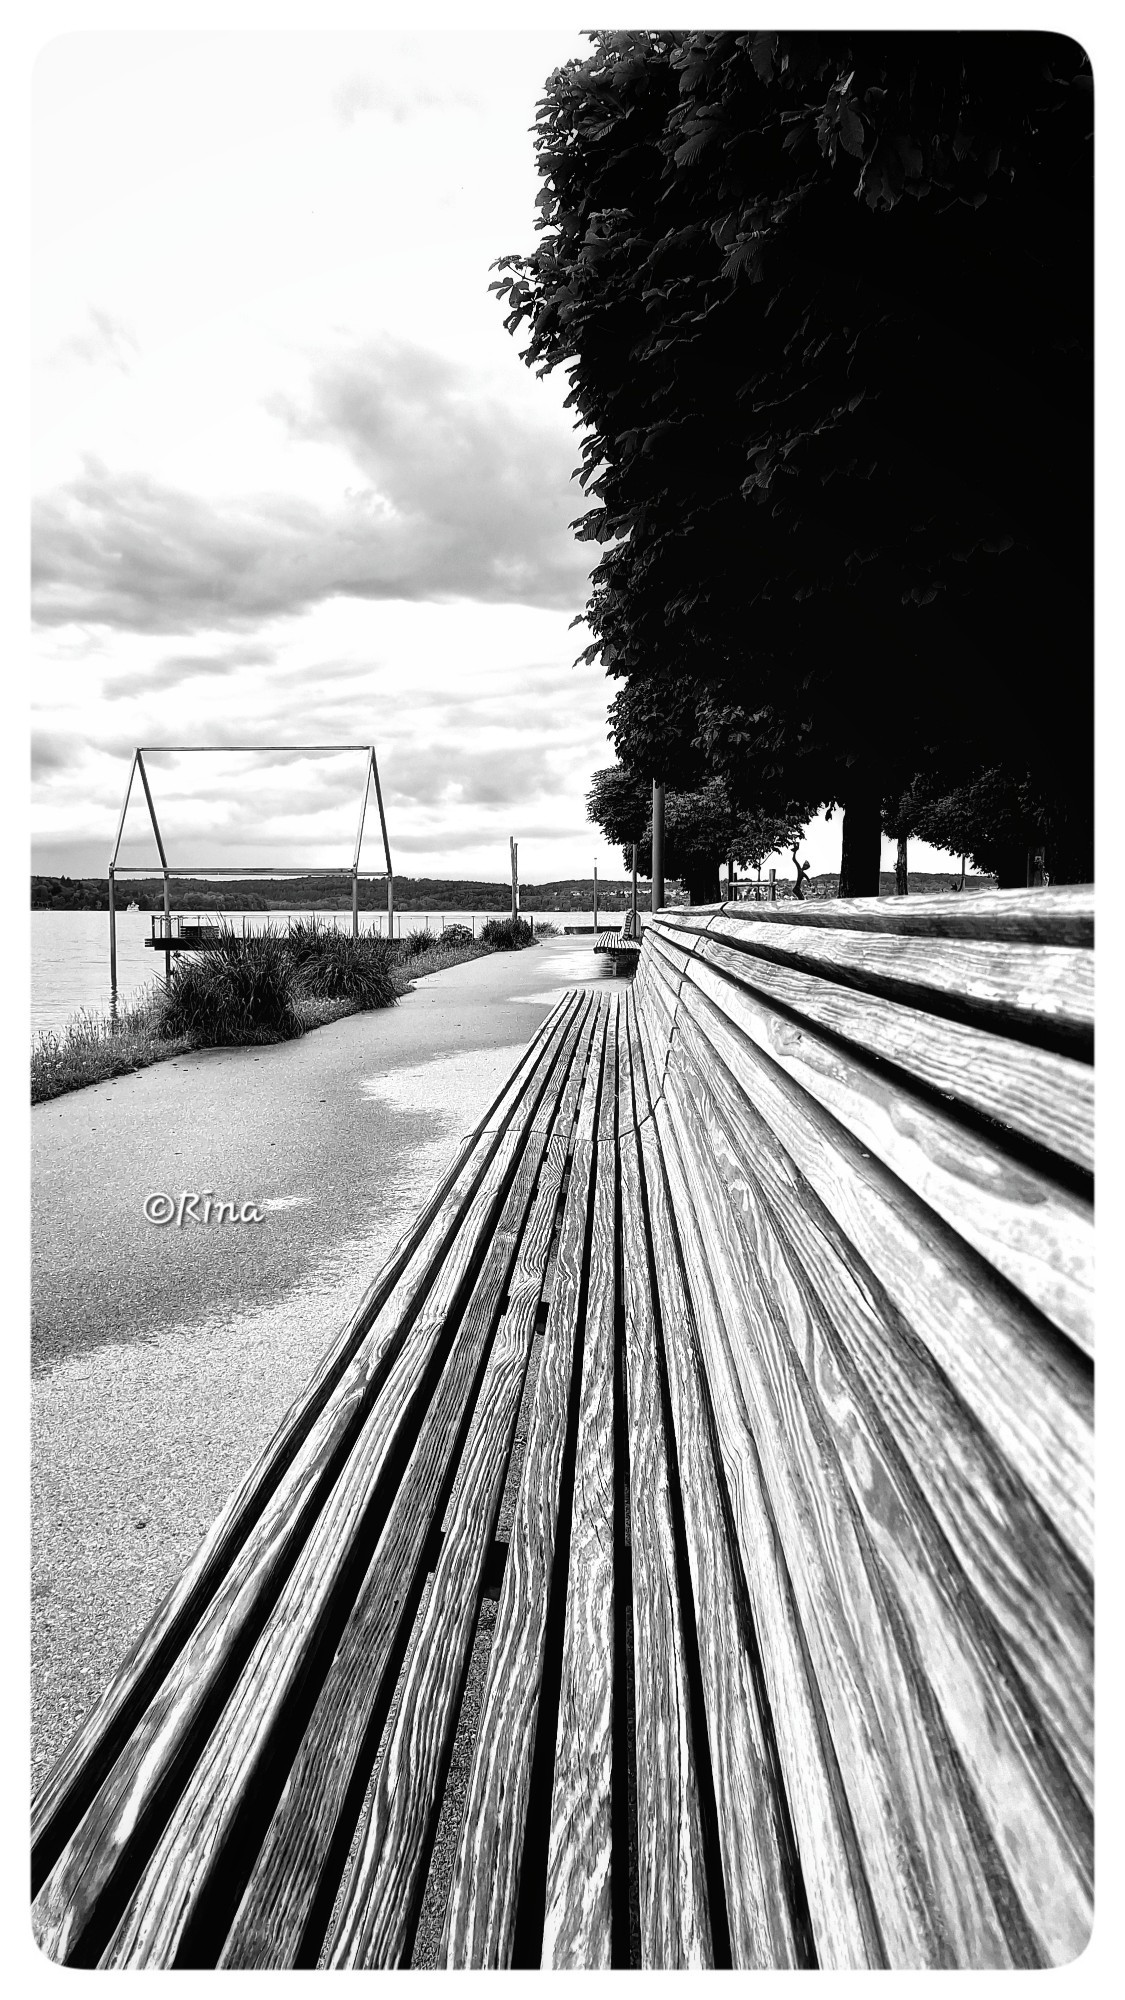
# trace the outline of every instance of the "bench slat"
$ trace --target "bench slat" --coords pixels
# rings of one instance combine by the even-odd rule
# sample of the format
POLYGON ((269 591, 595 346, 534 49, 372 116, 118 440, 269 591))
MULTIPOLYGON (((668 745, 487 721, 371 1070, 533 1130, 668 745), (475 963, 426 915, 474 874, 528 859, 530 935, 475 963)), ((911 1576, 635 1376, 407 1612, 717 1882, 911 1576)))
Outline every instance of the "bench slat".
POLYGON ((542 1961, 544 1968, 609 1968, 612 1954, 613 1736, 615 1647, 614 1438, 617 1239, 616 1226, 616 1115, 618 1008, 615 994, 608 996, 606 1041, 600 1106, 582 1353, 574 1486, 549 1839, 542 1961))
MULTIPOLYGON (((690 1575, 732 1961, 736 1967, 791 1966, 802 1963, 802 1945, 796 1931, 790 1879, 796 1862, 779 1803, 764 1732, 747 1628, 746 1592, 737 1580, 710 1434, 707 1393, 702 1376, 692 1310, 683 1283, 662 1155, 653 1118, 640 1041, 639 1011, 632 1009, 630 1021, 635 1095, 662 1337, 679 1473, 679 1486, 690 1575)), ((844 1893, 828 1897, 838 1918, 840 1947, 864 1948, 863 1925, 854 1923, 850 1883, 844 1893)), ((824 1877, 830 1881, 837 1854, 830 1835, 820 1859, 824 1877)), ((803 1668, 793 1681, 796 1702, 803 1668)))
MULTIPOLYGON (((889 1079, 856 1052, 845 1056, 818 1030, 777 1013, 755 995, 697 959, 690 968, 689 982, 720 1008, 741 1032, 798 1084, 807 1097, 825 1110, 1089 1354, 1093 1343, 1093 1220, 1091 1204, 1019 1160, 1005 1155, 953 1115, 913 1092, 907 1082, 889 1079)), ((681 1013, 690 1002, 681 988, 681 1013)))
POLYGON ((730 1207, 708 1166, 706 1133, 692 1130, 690 1098, 669 1097, 669 1118, 681 1154, 688 1137, 696 1183, 689 1197, 709 1276, 720 1290, 725 1346, 738 1397, 716 1404, 716 1421, 731 1458, 752 1450, 758 1460, 769 1516, 787 1567, 805 1645, 844 1780, 844 1787, 883 1939, 892 1967, 1011 1964, 1009 1942, 980 1871, 964 1866, 974 1844, 942 1740, 934 1731, 908 1655, 904 1654, 827 1435, 806 1398, 774 1315, 774 1244, 767 1265, 748 1265, 739 1254, 730 1207))
POLYGON ((762 926, 718 914, 694 924, 683 914, 653 920, 651 936, 688 950, 706 939, 720 940, 748 955, 832 977, 839 982, 950 1018, 960 1018, 1091 1060, 1094 1017, 1094 973, 1092 952, 1064 946, 1012 944, 968 937, 945 940, 876 931, 786 925, 762 926))
POLYGON ((512 1960, 550 1600, 565 1580, 554 1578, 560 1481, 570 1402, 594 1161, 597 1103, 603 1059, 606 1015, 601 1011, 584 1086, 557 1251, 557 1261, 521 1477, 467 1789, 465 1813, 454 1862, 441 1951, 449 1965, 507 1966, 512 1960))
MULTIPOLYGON (((404 1963, 424 1885, 429 1835, 437 1814, 480 1597, 480 1586, 503 1486, 550 1248, 558 1199, 593 1027, 593 1010, 587 1007, 580 1034, 573 1035, 563 1056, 570 1068, 541 1147, 529 1152, 526 1165, 538 1179, 532 1211, 518 1234, 518 1254, 508 1282, 509 1304, 496 1332, 446 1516, 446 1526, 427 1607, 412 1633, 403 1668, 401 1697, 389 1742, 381 1753, 375 1789, 360 1831, 359 1849, 326 1943, 328 1963, 334 1966, 384 1966, 404 1963)), ((279 1856, 275 1874, 284 1882, 284 1860, 279 1856)), ((227 1952, 220 1963, 247 1963, 227 1952)), ((326 1726, 321 1754, 334 1739, 326 1726)), ((268 1950, 258 1962, 276 1962, 268 1950)))
POLYGON ((1094 891, 1092 885, 1061 885, 1024 891, 990 890, 872 898, 785 900, 774 903, 737 901, 690 910, 664 908, 659 921, 675 916, 677 921, 703 924, 717 912, 750 925, 785 925, 801 929, 845 929, 929 938, 976 938, 1001 942, 1091 949, 1094 941, 1094 891))
POLYGON ((638 1880, 642 1965, 656 1968, 711 1967, 713 1959, 704 1846, 690 1709, 691 1703, 684 1623, 676 1560, 672 1482, 662 1409, 648 1233, 645 1216, 633 1060, 633 995, 627 993, 619 1036, 619 1131, 626 1410, 628 1449, 636 1740, 638 1880))
POLYGON ((694 987, 687 987, 682 1002, 730 1072, 869 1266, 877 1270, 886 1290, 1082 1564, 1091 1567, 1093 1506, 1090 1443, 1093 1408, 1087 1362, 1005 1287, 997 1285, 987 1265, 896 1178, 731 1027, 721 1011, 694 987))
MULTIPOLYGON (((705 1258, 691 1191, 694 1170, 682 1160, 666 1101, 656 1107, 657 1148, 683 1253, 692 1268, 691 1306, 715 1443, 729 1510, 741 1589, 751 1609, 753 1636, 761 1661, 763 1733, 772 1730, 786 1806, 795 1841, 817 1963, 823 1966, 886 1966, 887 1958, 818 1691, 805 1647, 790 1578, 772 1520, 714 1285, 705 1258)), ((737 1891, 737 1878, 726 1870, 728 1906, 737 1891)), ((770 1783, 770 1752, 763 1741, 763 1780, 770 1783)))
MULTIPOLYGON (((690 1021, 684 1023, 683 1041, 712 1100, 736 1159, 761 1190, 803 1264, 833 1358, 830 1371, 854 1381, 909 1469, 1031 1697, 1039 1737, 1046 1726, 1086 1807, 1092 1806, 1092 1602, 1090 1580, 944 1376, 929 1352, 760 1117, 690 1021)), ((741 1171, 726 1184, 740 1185, 741 1171)))
POLYGON ((1090 1173, 1094 1172, 1093 1073, 1091 1065, 867 992, 862 994, 831 979, 734 949, 707 935, 698 942, 698 956, 767 1003, 781 1005, 845 1040, 850 1046, 896 1065, 929 1086, 1090 1173))
MULTIPOLYGON (((1031 1911, 1039 1956, 1074 1956, 1091 1922, 1092 1857, 1089 1821, 1056 1751, 1043 1746, 1041 1719, 1014 1675, 1001 1641, 983 1613, 871 1402, 849 1383, 821 1300, 825 1258, 819 1258, 815 1283, 795 1259, 787 1225, 764 1199, 754 1176, 756 1201, 729 1208, 741 1236, 745 1265, 766 1275, 774 1319, 804 1377, 803 1391, 844 1471, 855 1509, 880 1560, 883 1580, 894 1592, 918 1662, 927 1674, 957 1752, 1024 1910, 1031 1911)), ((699 1112, 715 1174, 712 1193, 721 1205, 723 1187, 753 1171, 741 1131, 715 1110, 721 1080, 713 1063, 687 1084, 699 1112)), ((892 1345, 894 1327, 886 1327, 883 1345, 892 1345)))

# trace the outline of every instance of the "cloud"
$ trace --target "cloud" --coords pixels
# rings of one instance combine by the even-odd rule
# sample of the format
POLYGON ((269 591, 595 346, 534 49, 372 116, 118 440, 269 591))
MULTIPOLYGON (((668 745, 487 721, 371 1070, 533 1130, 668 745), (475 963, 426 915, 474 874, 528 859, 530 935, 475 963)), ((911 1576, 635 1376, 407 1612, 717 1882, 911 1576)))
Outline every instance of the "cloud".
POLYGON ((81 739, 74 734, 33 730, 31 737, 31 774, 33 781, 49 777, 52 773, 70 768, 81 761, 83 746, 81 739))
POLYGON ((349 128, 361 114, 370 113, 389 117, 396 126, 430 111, 461 108, 475 110, 480 109, 481 101, 475 94, 452 90, 439 91, 425 85, 417 85, 413 89, 393 88, 384 80, 357 73, 345 80, 333 94, 333 109, 340 122, 349 128))
POLYGON ((88 324, 85 331, 75 335, 61 345, 57 352, 57 359, 79 361, 93 365, 109 363, 129 374, 140 352, 136 337, 126 323, 100 308, 89 306, 88 311, 88 324))
POLYGON ((141 695, 165 693, 186 682, 201 677, 225 677, 246 666, 270 665, 275 657, 272 648, 258 644, 247 644, 228 648, 219 655, 172 655, 143 668, 113 674, 104 687, 103 698, 110 701, 141 695))
POLYGON ((578 612, 587 595, 591 553, 572 538, 574 443, 565 427, 522 416, 449 361, 399 342, 353 354, 322 370, 304 403, 272 401, 294 437, 343 449, 362 477, 333 508, 294 494, 256 494, 216 504, 143 473, 120 473, 88 458, 79 477, 38 501, 33 518, 33 598, 36 620, 46 627, 75 622, 149 634, 247 629, 336 598, 519 603, 578 612))

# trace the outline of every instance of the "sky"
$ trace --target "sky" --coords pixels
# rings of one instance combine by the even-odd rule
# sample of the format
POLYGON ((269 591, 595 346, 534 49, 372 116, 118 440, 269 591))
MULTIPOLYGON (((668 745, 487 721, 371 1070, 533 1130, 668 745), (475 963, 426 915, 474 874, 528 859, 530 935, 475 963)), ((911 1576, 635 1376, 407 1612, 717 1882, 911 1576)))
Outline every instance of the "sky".
MULTIPOLYGON (((580 449, 563 374, 539 378, 525 366, 490 286, 496 257, 535 245, 534 104, 551 69, 589 48, 578 31, 394 30, 366 32, 84 32, 59 35, 39 52, 32 83, 33 420, 32 865, 35 872, 104 875, 135 744, 375 744, 396 874, 504 880, 514 835, 523 881, 623 872, 622 857, 585 818, 591 773, 614 760, 605 717, 615 688, 599 666, 576 665, 594 546, 574 540, 580 449)), ((171 865, 350 866, 362 789, 362 756, 275 757, 259 753, 145 758, 171 865)), ((814 873, 839 866, 840 817, 813 823, 802 851, 814 873)), ((120 859, 147 867, 156 856, 139 790, 129 812, 120 859)), ((953 867, 950 857, 912 843, 912 866, 953 867)), ((363 864, 381 867, 377 819, 369 815, 363 864)))

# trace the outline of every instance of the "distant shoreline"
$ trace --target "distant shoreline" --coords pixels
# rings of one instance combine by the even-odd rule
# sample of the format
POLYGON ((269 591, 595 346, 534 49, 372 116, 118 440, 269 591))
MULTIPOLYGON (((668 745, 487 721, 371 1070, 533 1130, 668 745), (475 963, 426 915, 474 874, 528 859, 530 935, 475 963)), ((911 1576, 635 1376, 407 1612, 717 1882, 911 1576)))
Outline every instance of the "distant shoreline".
MULTIPOLYGON (((351 909, 351 878, 343 873, 333 877, 259 878, 252 887, 234 879, 222 884, 202 877, 176 878, 171 888, 174 909, 239 913, 309 910, 343 912, 351 909)), ((416 914, 463 911, 511 911, 511 883, 395 877, 395 907, 416 914)), ((108 910, 107 879, 31 875, 32 910, 108 910)), ((520 883, 520 912, 550 915, 592 909, 595 883, 592 876, 538 884, 520 883)), ((119 912, 132 903, 147 913, 163 910, 163 885, 159 876, 121 878, 116 888, 119 912)), ((611 877, 597 882, 599 912, 624 911, 631 901, 631 878, 611 877)), ((934 893, 960 884, 959 867, 946 872, 910 871, 911 894, 934 893)), ((383 882, 360 881, 357 903, 361 912, 386 912, 386 891, 383 882)), ((806 893, 816 888, 822 896, 836 894, 839 873, 826 872, 806 880, 806 893)), ((679 882, 667 881, 666 892, 669 904, 688 901, 679 882)), ((895 882, 893 870, 880 873, 880 894, 893 895, 895 882)), ((638 901, 647 909, 652 892, 649 880, 638 880, 638 901)), ((969 874, 966 889, 993 887, 993 878, 969 874)), ((778 873, 778 889, 784 893, 791 887, 791 875, 778 873)))

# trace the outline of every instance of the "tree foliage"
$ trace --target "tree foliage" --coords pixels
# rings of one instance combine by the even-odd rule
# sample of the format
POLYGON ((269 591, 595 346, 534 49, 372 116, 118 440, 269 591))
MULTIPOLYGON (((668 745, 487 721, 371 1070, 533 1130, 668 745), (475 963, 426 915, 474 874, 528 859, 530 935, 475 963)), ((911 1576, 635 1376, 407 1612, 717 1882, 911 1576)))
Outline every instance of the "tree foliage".
MULTIPOLYGON (((693 904, 718 901, 720 864, 731 857, 739 867, 759 867, 769 854, 792 848, 804 838, 804 825, 794 813, 771 814, 737 807, 722 778, 713 778, 693 790, 665 792, 665 875, 684 881, 693 904)), ((618 764, 595 772, 587 798, 587 815, 622 852, 627 865, 631 865, 632 847, 636 842, 640 872, 652 873, 652 812, 651 783, 636 772, 618 764)))
POLYGON ((1060 802, 1089 797, 1092 695, 1092 231, 1090 65, 1072 40, 1036 34, 659 33, 598 33, 592 54, 553 73, 537 115, 541 243, 532 255, 504 258, 497 284, 511 330, 526 329, 528 365, 569 370, 571 403, 585 429, 579 478, 592 505, 575 527, 601 547, 588 612, 595 655, 622 684, 611 712, 617 755, 647 773, 688 788, 717 772, 740 803, 873 801, 876 840, 879 797, 907 789, 919 771, 948 788, 1004 763, 1060 802), (1023 690, 1066 662, 1066 701, 1044 708, 1023 690))

